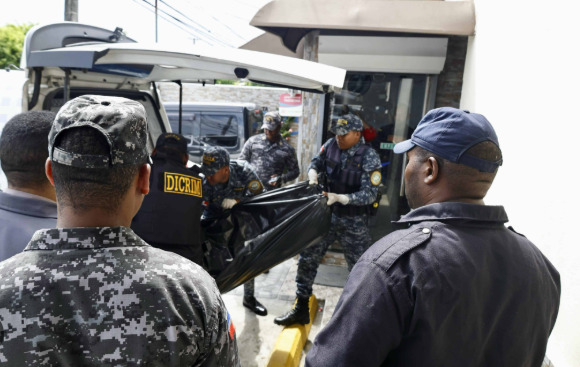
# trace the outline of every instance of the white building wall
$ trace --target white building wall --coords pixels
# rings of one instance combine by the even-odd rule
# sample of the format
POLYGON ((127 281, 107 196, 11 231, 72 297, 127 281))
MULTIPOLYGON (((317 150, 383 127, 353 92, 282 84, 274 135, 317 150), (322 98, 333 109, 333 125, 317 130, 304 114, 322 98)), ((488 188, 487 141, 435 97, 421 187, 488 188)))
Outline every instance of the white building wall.
POLYGON ((477 23, 475 36, 470 38, 466 66, 461 107, 484 114, 495 126, 504 155, 504 163, 487 197, 486 204, 500 204, 505 206, 512 226, 533 241, 560 271, 562 287, 561 307, 556 325, 549 342, 547 354, 556 367, 580 366, 580 159, 578 140, 580 136, 580 75, 579 16, 577 1, 553 1, 475 0, 477 23))

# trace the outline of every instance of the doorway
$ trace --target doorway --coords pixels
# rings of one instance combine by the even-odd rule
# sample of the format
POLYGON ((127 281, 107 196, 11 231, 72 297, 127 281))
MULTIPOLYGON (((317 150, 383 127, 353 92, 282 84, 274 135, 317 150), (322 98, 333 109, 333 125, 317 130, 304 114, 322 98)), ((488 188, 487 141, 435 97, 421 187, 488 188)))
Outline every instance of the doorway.
MULTIPOLYGON (((365 127, 363 134, 368 144, 372 146, 379 155, 381 160, 382 181, 378 189, 382 195, 376 216, 370 216, 370 226, 373 243, 392 231, 391 221, 410 211, 404 194, 403 177, 406 156, 393 154, 393 148, 396 143, 409 138, 424 114, 434 106, 437 75, 354 72, 348 72, 343 89, 335 95, 332 113, 333 119, 348 111, 356 114, 363 120, 365 127)), ((327 140, 331 133, 327 132, 328 136, 322 141, 327 140)))

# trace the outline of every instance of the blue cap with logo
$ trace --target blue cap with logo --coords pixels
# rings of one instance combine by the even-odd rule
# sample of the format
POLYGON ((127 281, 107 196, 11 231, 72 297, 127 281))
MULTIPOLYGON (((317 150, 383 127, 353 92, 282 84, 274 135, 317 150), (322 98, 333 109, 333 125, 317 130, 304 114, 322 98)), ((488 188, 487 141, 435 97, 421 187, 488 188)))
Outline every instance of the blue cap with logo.
POLYGON ((339 117, 332 125, 330 130, 336 135, 341 136, 346 134, 351 131, 363 131, 363 124, 361 119, 357 116, 351 113, 347 113, 339 117))
POLYGON ((430 110, 419 123, 412 135, 411 139, 395 144, 394 153, 405 153, 417 145, 451 162, 466 165, 477 169, 483 172, 495 172, 503 162, 501 158, 497 161, 489 161, 465 153, 471 148, 484 141, 491 141, 499 148, 498 138, 491 124, 483 115, 450 107, 444 107, 430 110))
POLYGON ((212 176, 223 167, 227 166, 230 162, 230 158, 229 154, 227 150, 221 147, 217 146, 213 146, 206 149, 203 154, 201 170, 206 177, 212 176))
POLYGON ((262 129, 273 130, 281 126, 281 121, 282 121, 281 117, 279 113, 275 111, 273 111, 265 114, 263 121, 262 129))

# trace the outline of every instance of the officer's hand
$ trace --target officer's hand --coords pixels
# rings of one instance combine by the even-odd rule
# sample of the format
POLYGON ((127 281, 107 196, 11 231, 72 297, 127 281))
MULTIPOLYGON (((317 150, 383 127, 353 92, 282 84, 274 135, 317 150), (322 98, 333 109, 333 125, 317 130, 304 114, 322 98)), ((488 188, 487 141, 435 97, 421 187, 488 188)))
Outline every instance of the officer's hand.
POLYGON ((314 169, 310 169, 308 172, 309 185, 317 185, 318 183, 318 173, 314 169))
POLYGON ((350 202, 349 197, 343 194, 339 194, 331 193, 330 192, 325 194, 328 197, 327 204, 329 206, 337 202, 341 204, 346 205, 350 202))
POLYGON ((276 187, 278 184, 280 180, 280 176, 276 175, 272 175, 269 181, 268 182, 270 185, 276 187))
POLYGON ((235 199, 231 199, 225 198, 222 202, 222 208, 225 209, 230 209, 235 205, 237 204, 237 200, 235 199))

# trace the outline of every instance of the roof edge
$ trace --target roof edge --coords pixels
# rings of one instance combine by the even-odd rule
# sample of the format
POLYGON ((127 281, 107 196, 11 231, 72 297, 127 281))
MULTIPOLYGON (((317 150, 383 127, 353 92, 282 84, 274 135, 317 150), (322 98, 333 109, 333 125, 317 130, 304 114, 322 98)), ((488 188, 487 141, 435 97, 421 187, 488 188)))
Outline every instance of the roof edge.
POLYGON ((313 30, 336 30, 422 34, 472 36, 475 32, 475 7, 472 1, 402 0, 385 1, 381 0, 318 0, 314 2, 309 0, 276 0, 267 4, 259 10, 250 22, 251 25, 279 36, 286 47, 295 52, 299 41, 306 34, 313 30))

